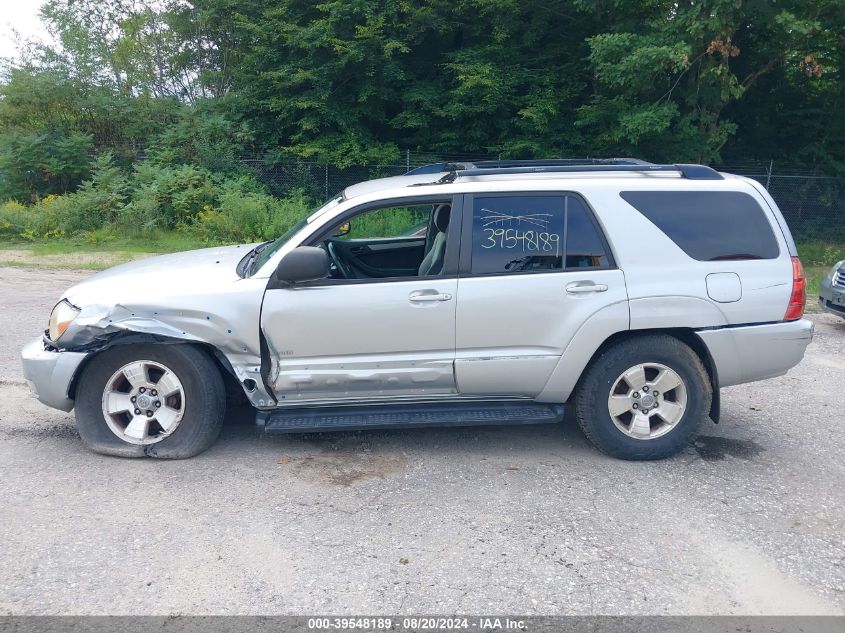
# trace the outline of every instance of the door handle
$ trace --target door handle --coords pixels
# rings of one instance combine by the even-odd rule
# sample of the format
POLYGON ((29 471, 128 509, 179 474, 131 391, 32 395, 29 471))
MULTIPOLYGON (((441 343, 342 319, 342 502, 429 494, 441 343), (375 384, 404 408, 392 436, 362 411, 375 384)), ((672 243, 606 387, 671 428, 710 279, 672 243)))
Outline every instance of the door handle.
POLYGON ((566 292, 569 294, 583 294, 600 292, 604 292, 608 290, 608 286, 605 284, 596 284, 590 283, 584 284, 580 282, 574 282, 566 285, 566 292))
POLYGON ((409 297, 409 301, 416 303, 425 302, 440 302, 452 300, 452 295, 447 293, 431 293, 427 294, 423 292, 416 293, 412 293, 409 297))

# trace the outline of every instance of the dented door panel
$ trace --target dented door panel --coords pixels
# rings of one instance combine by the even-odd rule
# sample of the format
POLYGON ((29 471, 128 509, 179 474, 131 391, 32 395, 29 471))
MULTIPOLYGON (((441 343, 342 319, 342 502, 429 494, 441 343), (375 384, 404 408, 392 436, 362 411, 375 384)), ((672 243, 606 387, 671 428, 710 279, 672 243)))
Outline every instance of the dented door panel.
POLYGON ((358 398, 363 396, 452 394, 456 392, 453 367, 455 344, 455 298, 457 282, 454 278, 424 278, 413 280, 326 284, 267 290, 260 324, 268 346, 271 364, 267 380, 280 402, 304 400, 338 400, 358 398))

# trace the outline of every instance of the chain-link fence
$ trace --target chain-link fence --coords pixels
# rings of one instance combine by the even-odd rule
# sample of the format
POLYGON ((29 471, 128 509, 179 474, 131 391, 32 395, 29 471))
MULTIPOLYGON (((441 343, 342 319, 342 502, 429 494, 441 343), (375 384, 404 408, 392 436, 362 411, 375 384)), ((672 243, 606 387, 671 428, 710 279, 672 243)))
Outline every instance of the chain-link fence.
MULTIPOLYGON (((718 170, 753 178, 765 186, 779 206, 796 239, 845 242, 845 178, 803 169, 782 167, 773 161, 714 165, 718 170)), ((248 160, 242 161, 256 172, 258 178, 275 195, 282 195, 294 188, 302 189, 313 199, 325 199, 353 184, 373 178, 400 175, 417 166, 442 161, 472 161, 497 159, 495 154, 461 155, 411 152, 407 151, 401 164, 360 166, 341 168, 303 161, 272 165, 260 160, 248 160)))
POLYGON ((767 163, 745 164, 729 164, 717 166, 719 170, 749 177, 763 184, 778 205, 796 239, 801 240, 820 240, 845 243, 845 178, 828 175, 812 170, 782 167, 771 161, 767 163))
POLYGON ((304 190, 310 197, 323 200, 354 184, 375 178, 401 175, 416 167, 436 162, 493 160, 499 157, 495 154, 463 154, 423 153, 406 151, 402 163, 379 165, 369 165, 340 168, 314 162, 301 161, 271 164, 261 160, 248 159, 241 161, 255 171, 259 180, 275 195, 282 195, 286 192, 296 188, 304 190))

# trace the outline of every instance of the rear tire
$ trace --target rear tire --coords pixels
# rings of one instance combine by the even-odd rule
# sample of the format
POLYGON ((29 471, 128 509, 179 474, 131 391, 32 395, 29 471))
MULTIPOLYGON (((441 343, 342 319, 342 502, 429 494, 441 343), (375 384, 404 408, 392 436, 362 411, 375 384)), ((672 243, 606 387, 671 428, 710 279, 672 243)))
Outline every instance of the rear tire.
POLYGON ((666 334, 649 334, 626 339, 607 347, 593 360, 580 381, 575 394, 575 411, 578 424, 589 441, 604 453, 624 460, 652 460, 665 458, 678 453, 694 439, 700 422, 707 417, 711 405, 712 387, 706 370, 697 354, 680 340, 666 334))
POLYGON ((84 442, 91 450, 102 454, 127 457, 186 458, 196 455, 210 447, 219 434, 224 419, 226 399, 224 382, 216 365, 205 352, 188 344, 166 345, 122 345, 111 348, 97 355, 85 367, 76 389, 75 411, 77 427, 84 442), (142 409, 137 408, 142 394, 146 394, 142 409), (129 407, 125 412, 120 404, 112 406, 112 399, 129 407), (159 386, 160 394, 154 389, 159 386))

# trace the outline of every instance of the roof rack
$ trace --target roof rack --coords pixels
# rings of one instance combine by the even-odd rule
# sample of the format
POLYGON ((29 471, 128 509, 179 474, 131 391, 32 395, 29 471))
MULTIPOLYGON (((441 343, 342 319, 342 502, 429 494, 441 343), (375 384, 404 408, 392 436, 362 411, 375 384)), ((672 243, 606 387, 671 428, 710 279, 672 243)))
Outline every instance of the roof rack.
POLYGON ((517 168, 524 167, 547 167, 570 166, 611 165, 648 165, 653 164, 639 159, 629 158, 576 158, 574 159, 543 159, 521 160, 510 160, 480 161, 471 164, 476 168, 485 169, 517 168))
POLYGON ((428 174, 477 169, 496 169, 525 167, 607 165, 645 165, 652 164, 638 159, 628 158, 608 158, 604 159, 590 158, 573 158, 569 159, 542 159, 520 160, 488 160, 471 162, 467 161, 456 161, 433 163, 419 166, 409 170, 403 175, 413 175, 428 174))
MULTIPOLYGON (((628 158, 611 158, 607 159, 558 159, 482 161, 476 163, 462 162, 435 164, 446 172, 436 183, 450 183, 460 177, 538 173, 586 173, 609 172, 635 172, 640 173, 663 172, 677 172, 684 178, 692 180, 722 180, 723 176, 708 166, 693 164, 653 164, 641 160, 628 158)), ((425 170, 415 173, 432 173, 425 170)), ((436 165, 426 166, 433 169, 436 165)))

